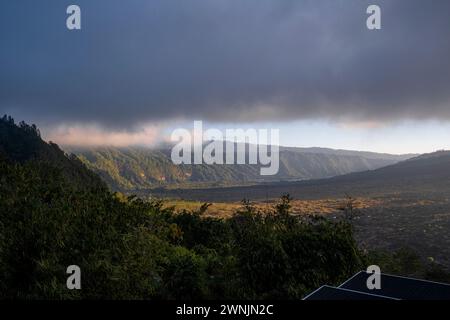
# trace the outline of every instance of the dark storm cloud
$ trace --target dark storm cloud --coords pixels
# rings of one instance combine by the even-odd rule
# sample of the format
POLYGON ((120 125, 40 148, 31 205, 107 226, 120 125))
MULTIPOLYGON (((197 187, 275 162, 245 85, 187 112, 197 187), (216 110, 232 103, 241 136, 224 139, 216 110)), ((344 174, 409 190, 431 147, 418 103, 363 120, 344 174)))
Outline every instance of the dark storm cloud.
POLYGON ((248 121, 310 118, 372 120, 389 120, 403 118, 450 118, 450 1, 396 0, 385 1, 343 0, 218 0, 86 1, 38 1, 10 0, 1 2, 0 21, 0 111, 40 121, 72 122, 91 121, 114 127, 128 128, 139 122, 161 120, 180 117, 220 121, 248 121), (65 8, 72 3, 80 5, 82 12, 82 31, 68 31, 65 27, 65 8), (365 27, 366 9, 369 4, 379 4, 382 9, 382 31, 370 31, 365 27))

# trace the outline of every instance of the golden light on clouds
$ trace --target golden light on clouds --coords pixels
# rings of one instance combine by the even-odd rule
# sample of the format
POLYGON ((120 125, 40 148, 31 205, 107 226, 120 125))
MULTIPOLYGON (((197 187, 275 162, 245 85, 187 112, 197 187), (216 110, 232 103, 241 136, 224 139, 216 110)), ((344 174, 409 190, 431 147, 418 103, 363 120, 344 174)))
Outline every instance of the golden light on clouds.
POLYGON ((49 141, 52 141, 60 145, 81 146, 108 146, 123 147, 133 145, 141 145, 150 146, 155 145, 158 141, 160 129, 157 125, 147 125, 133 131, 109 131, 94 125, 62 125, 55 128, 51 129, 46 133, 44 133, 44 138, 49 141))

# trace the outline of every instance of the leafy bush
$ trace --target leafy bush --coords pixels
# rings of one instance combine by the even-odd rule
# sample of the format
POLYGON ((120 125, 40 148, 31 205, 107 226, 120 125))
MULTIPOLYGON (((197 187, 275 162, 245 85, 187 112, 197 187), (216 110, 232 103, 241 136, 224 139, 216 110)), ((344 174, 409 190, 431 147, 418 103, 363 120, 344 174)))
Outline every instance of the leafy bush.
POLYGON ((429 280, 447 283, 450 283, 450 272, 447 271, 446 268, 430 259, 424 261, 415 251, 410 248, 401 248, 392 252, 381 251, 383 250, 370 251, 366 256, 367 264, 373 264, 378 265, 383 273, 412 277, 429 280))

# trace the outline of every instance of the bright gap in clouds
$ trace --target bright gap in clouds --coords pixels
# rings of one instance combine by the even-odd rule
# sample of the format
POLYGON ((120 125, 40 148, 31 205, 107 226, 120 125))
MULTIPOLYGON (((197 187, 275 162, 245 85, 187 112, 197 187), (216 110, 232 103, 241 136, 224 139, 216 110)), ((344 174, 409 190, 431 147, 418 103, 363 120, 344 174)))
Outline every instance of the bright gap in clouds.
POLYGON ((446 150, 450 149, 450 122, 446 121, 441 121, 431 120, 429 121, 406 121, 387 124, 365 123, 336 124, 321 121, 313 122, 300 121, 280 126, 280 139, 284 145, 289 146, 312 147, 325 147, 337 149, 360 150, 395 154, 416 153, 427 153, 445 149, 446 150))
MULTIPOLYGON (((395 154, 414 153, 426 153, 444 149, 450 149, 450 122, 438 121, 409 121, 386 124, 376 123, 334 123, 330 122, 305 120, 306 121, 241 124, 231 123, 211 123, 203 122, 203 130, 214 128, 218 129, 225 133, 226 129, 248 128, 261 129, 280 129, 280 145, 295 147, 322 147, 326 148, 382 152, 395 154)), ((88 147, 103 146, 123 147, 136 145, 154 147, 162 143, 167 143, 173 130, 177 128, 193 129, 193 121, 176 121, 143 125, 131 131, 121 130, 116 131, 105 129, 95 125, 62 125, 52 128, 42 129, 44 140, 50 140, 64 146, 84 146, 88 147)))
POLYGON ((122 147, 139 145, 151 147, 156 145, 160 140, 159 134, 161 128, 157 125, 149 125, 143 126, 132 131, 128 131, 124 130, 120 131, 113 131, 105 129, 95 125, 61 125, 47 130, 43 130, 43 137, 45 140, 52 141, 60 145, 65 146, 95 147, 100 146, 107 146, 122 147))

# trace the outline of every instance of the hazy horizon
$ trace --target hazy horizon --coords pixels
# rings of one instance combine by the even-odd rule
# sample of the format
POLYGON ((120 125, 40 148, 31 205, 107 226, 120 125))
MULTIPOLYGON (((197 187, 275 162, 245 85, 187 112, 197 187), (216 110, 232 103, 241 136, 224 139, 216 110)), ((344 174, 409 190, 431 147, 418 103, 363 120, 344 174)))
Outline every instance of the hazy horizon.
MULTIPOLYGON (((250 124, 246 125, 242 124, 235 125, 231 124, 210 124, 204 128, 216 128, 224 130, 228 128, 241 128, 245 129, 254 128, 280 128, 280 146, 284 147, 311 148, 323 148, 395 154, 421 154, 450 149, 447 144, 450 139, 450 124, 430 123, 415 126, 411 123, 377 128, 352 128, 336 126, 328 123, 318 122, 304 122, 300 124, 261 124, 257 126, 250 124), (432 137, 437 133, 436 137, 432 137)), ((139 146, 148 147, 156 147, 170 143, 170 131, 180 126, 187 129, 192 129, 192 122, 178 123, 174 126, 166 125, 153 125, 137 128, 133 131, 117 131, 113 132, 94 126, 81 126, 69 127, 61 126, 55 129, 48 130, 44 127, 41 131, 44 140, 50 140, 63 146, 94 147, 110 146, 117 147, 139 146)))

